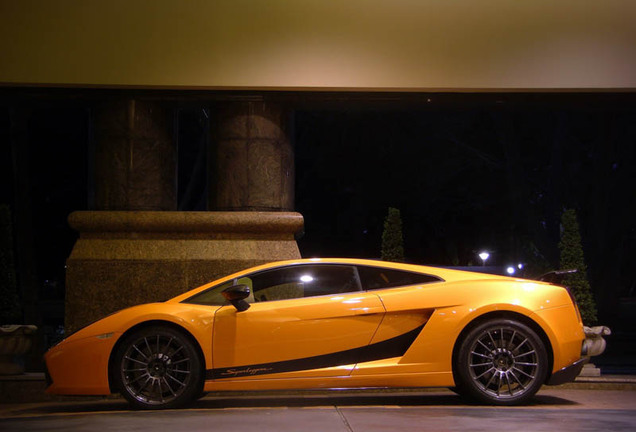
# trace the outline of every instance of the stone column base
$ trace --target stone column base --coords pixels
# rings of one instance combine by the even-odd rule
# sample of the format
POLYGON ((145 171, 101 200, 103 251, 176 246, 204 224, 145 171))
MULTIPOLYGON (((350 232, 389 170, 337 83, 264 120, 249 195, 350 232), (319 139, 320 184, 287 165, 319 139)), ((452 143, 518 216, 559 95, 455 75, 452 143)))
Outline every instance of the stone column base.
POLYGON ((69 225, 81 233, 67 261, 65 325, 67 334, 112 312, 137 304, 165 300, 218 278, 249 267, 272 261, 301 258, 294 236, 303 228, 302 214, 290 212, 157 212, 135 211, 98 211, 94 212, 74 212, 69 217, 69 225))
POLYGON ((601 370, 593 364, 592 363, 588 363, 586 364, 585 364, 579 375, 581 377, 597 377, 601 376, 601 370))

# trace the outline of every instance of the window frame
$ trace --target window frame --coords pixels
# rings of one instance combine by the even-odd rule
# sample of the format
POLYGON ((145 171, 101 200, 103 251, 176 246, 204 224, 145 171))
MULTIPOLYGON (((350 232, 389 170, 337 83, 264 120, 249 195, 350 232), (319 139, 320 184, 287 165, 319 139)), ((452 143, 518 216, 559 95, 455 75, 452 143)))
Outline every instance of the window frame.
POLYGON ((325 267, 330 266, 345 267, 351 269, 353 273, 353 279, 358 289, 353 291, 349 291, 344 293, 333 293, 283 299, 278 299, 262 301, 257 301, 255 295, 255 301, 249 304, 267 303, 279 301, 283 301, 314 298, 337 295, 342 295, 365 292, 363 288, 357 264, 341 263, 304 263, 299 263, 266 269, 259 270, 251 273, 241 275, 241 276, 226 280, 201 292, 195 294, 181 301, 181 303, 220 307, 229 305, 231 303, 227 300, 222 304, 215 304, 196 302, 192 301, 192 299, 219 288, 231 281, 232 285, 236 285, 238 280, 245 278, 251 278, 256 275, 267 272, 288 269, 296 267, 325 267))
MULTIPOLYGON (((230 279, 224 281, 199 293, 193 295, 181 301, 181 303, 220 307, 229 305, 231 303, 226 300, 221 304, 214 304, 197 302, 193 302, 192 299, 219 288, 231 281, 232 285, 236 285, 239 280, 243 278, 248 278, 261 273, 292 268, 302 266, 315 266, 324 267, 331 266, 348 267, 353 269, 354 277, 358 290, 338 294, 349 294, 359 292, 368 292, 412 286, 434 284, 446 281, 439 276, 426 273, 412 271, 374 265, 343 263, 312 263, 302 262, 288 265, 259 270, 230 279), (387 270, 415 275, 420 275, 432 278, 433 280, 427 282, 413 283, 403 285, 385 286, 377 288, 366 288, 363 284, 360 268, 387 270)), ((303 298, 313 298, 336 295, 333 293, 331 294, 323 294, 306 297, 300 297, 284 299, 279 299, 267 300, 263 302, 256 300, 250 304, 267 303, 279 301, 296 300, 303 298)))
POLYGON ((361 286, 363 291, 368 292, 389 289, 394 289, 403 287, 424 285, 441 283, 446 281, 442 278, 440 276, 434 275, 428 273, 416 272, 408 270, 397 269, 389 267, 385 267, 373 265, 359 264, 355 264, 357 272, 359 278, 359 282, 361 286), (379 269, 392 271, 411 274, 414 275, 421 275, 429 277, 435 279, 427 282, 416 283, 412 283, 401 285, 385 286, 377 288, 366 288, 363 283, 359 268, 362 267, 372 269, 379 269))

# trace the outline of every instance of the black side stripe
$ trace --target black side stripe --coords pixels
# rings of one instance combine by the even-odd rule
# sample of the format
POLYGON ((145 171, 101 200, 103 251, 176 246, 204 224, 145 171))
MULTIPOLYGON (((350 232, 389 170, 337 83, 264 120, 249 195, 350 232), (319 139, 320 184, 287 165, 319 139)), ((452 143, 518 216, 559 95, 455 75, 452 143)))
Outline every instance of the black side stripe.
POLYGON ((206 370, 206 380, 279 373, 332 367, 366 362, 383 359, 402 356, 412 344, 425 325, 422 325, 408 332, 390 339, 365 346, 333 353, 298 359, 267 363, 239 366, 227 368, 218 368, 206 370))

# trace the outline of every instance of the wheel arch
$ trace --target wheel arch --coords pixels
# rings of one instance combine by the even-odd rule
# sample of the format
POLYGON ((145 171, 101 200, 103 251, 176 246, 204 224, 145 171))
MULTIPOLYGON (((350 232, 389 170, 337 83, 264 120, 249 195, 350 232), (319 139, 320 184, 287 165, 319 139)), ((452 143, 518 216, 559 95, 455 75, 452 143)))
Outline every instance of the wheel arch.
POLYGON ((530 327, 539 337, 544 344, 548 358, 548 372, 546 378, 546 382, 551 377, 554 360, 553 348, 550 339, 544 330, 538 323, 527 316, 517 312, 504 310, 499 310, 486 313, 475 318, 466 325, 459 334, 454 343, 452 355, 452 368, 453 378, 457 385, 457 358, 461 344, 468 333, 474 328, 487 321, 495 319, 511 319, 516 320, 530 327))
POLYGON ((123 333, 119 338, 111 350, 108 362, 108 382, 111 393, 117 393, 119 390, 116 385, 116 381, 114 378, 114 368, 115 358, 121 345, 129 335, 144 328, 156 326, 161 326, 168 327, 183 334, 184 336, 188 338, 195 348, 199 357, 202 369, 202 376, 205 377, 205 357, 202 349, 198 341, 187 329, 180 325, 170 321, 164 320, 150 320, 136 324, 123 333))

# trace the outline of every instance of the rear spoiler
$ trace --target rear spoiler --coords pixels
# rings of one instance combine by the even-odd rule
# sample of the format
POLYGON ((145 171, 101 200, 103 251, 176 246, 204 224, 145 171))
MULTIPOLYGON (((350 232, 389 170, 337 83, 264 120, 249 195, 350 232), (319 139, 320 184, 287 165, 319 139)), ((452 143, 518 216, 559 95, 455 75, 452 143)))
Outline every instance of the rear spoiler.
POLYGON ((569 269, 567 270, 557 270, 549 272, 539 277, 537 280, 549 283, 556 284, 561 284, 562 280, 568 275, 575 273, 579 270, 575 269, 569 269))

